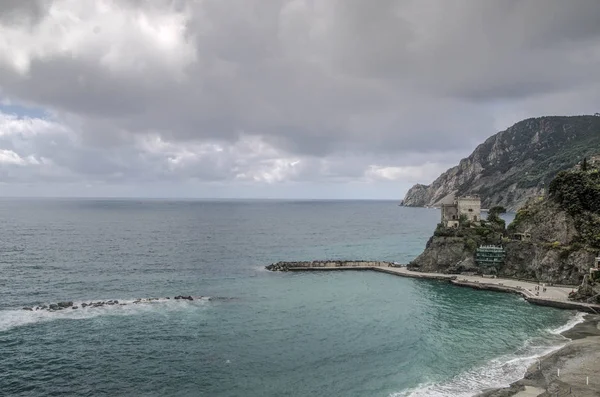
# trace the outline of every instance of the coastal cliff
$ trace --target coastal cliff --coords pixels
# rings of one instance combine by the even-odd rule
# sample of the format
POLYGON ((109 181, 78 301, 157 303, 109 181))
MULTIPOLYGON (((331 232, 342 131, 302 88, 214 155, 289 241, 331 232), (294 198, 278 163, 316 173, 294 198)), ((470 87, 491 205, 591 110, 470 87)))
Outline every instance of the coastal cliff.
POLYGON ((568 117, 552 116, 528 119, 517 123, 511 127, 494 135, 478 146, 470 156, 460 161, 458 165, 448 170, 429 185, 417 184, 408 191, 402 205, 415 207, 424 206, 436 206, 446 198, 458 195, 476 194, 481 197, 483 209, 499 205, 511 210, 516 210, 530 198, 540 196, 554 177, 561 171, 572 167, 583 158, 590 155, 600 147, 600 116, 574 116, 568 117))
POLYGON ((600 160, 586 161, 574 169, 559 173, 549 186, 547 195, 530 199, 516 214, 514 221, 504 230, 500 224, 487 221, 476 224, 462 224, 457 230, 439 225, 422 254, 409 264, 411 268, 419 271, 448 273, 464 271, 481 271, 474 264, 474 247, 487 244, 503 245, 506 255, 503 263, 494 270, 499 277, 516 278, 540 282, 573 285, 587 284, 587 290, 575 299, 584 300, 594 295, 597 288, 589 278, 590 270, 600 249, 600 160))

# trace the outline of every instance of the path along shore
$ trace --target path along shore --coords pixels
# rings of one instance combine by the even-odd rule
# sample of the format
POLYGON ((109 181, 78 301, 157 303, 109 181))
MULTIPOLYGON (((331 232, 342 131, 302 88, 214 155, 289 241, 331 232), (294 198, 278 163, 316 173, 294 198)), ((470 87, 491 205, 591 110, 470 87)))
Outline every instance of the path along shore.
POLYGON ((519 294, 532 304, 582 311, 595 314, 587 316, 586 321, 561 334, 572 340, 565 347, 542 358, 528 369, 523 379, 515 382, 506 388, 490 390, 480 394, 476 397, 515 397, 572 396, 585 397, 600 396, 600 331, 600 305, 568 301, 568 295, 575 287, 545 286, 546 290, 537 283, 507 279, 460 275, 415 272, 388 262, 344 261, 315 261, 311 262, 282 262, 266 267, 270 270, 291 271, 319 271, 368 270, 377 271, 404 277, 439 280, 446 280, 457 286, 519 294))

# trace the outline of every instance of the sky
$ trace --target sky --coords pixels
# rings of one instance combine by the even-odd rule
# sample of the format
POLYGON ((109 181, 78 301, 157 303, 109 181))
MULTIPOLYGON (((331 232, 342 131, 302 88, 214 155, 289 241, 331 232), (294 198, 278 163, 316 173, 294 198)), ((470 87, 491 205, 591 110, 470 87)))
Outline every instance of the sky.
POLYGON ((600 4, 598 0, 187 0, 3 0, 0 9, 0 196, 30 197, 287 198, 368 199, 401 199, 413 183, 429 183, 468 154, 488 137, 522 119, 547 115, 591 114, 600 111, 600 4))

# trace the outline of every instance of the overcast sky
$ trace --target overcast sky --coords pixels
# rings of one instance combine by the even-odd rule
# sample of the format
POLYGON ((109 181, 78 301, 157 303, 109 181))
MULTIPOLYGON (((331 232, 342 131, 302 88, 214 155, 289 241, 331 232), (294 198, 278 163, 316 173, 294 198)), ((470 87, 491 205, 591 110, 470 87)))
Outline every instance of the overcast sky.
POLYGON ((524 118, 545 115, 591 114, 600 110, 600 0, 160 0, 0 0, 0 196, 96 196, 322 198, 400 198, 413 183, 428 183, 471 151, 487 137, 524 118))

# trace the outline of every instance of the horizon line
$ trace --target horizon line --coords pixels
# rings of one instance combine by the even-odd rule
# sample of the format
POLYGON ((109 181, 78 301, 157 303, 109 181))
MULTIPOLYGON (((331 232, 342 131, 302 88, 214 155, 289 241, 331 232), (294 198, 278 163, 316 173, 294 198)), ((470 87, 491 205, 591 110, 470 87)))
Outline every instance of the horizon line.
POLYGON ((174 201, 217 201, 221 200, 240 201, 393 201, 401 202, 403 199, 389 198, 316 198, 296 197, 285 198, 271 197, 152 197, 116 196, 0 196, 0 200, 15 199, 38 199, 42 200, 47 199, 51 200, 62 199, 89 200, 151 200, 174 201))

